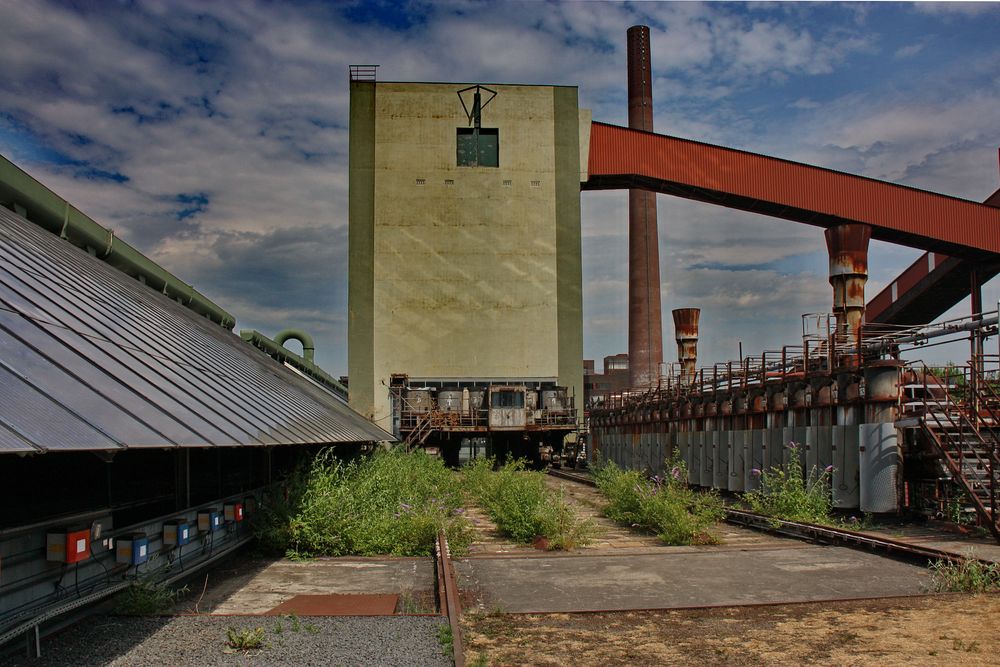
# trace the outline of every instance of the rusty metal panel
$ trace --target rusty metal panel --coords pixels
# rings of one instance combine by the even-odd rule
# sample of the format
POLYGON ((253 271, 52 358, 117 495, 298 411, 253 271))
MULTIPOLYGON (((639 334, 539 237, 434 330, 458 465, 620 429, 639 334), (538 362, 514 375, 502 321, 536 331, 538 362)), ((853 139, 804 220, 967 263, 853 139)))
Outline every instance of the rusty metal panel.
POLYGON ((923 247, 940 242, 967 249, 1000 253, 1000 208, 882 181, 734 149, 600 123, 592 123, 588 187, 622 188, 640 181, 652 189, 694 199, 709 200, 722 205, 761 212, 825 227, 855 221, 873 226, 873 238, 923 247), (624 177, 621 181, 605 177, 624 177))

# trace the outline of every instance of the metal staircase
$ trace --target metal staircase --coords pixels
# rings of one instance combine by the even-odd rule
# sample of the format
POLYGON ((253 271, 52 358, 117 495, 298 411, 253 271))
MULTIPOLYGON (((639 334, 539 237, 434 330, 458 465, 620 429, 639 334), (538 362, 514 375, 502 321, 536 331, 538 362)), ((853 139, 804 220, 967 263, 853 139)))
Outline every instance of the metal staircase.
POLYGON ((924 367, 923 383, 906 387, 913 395, 906 406, 919 414, 921 432, 949 472, 953 480, 964 492, 979 518, 981 525, 989 529, 1000 542, 1000 517, 997 512, 998 492, 1000 485, 1000 452, 998 446, 1000 435, 1000 396, 980 371, 972 367, 961 369, 961 375, 938 380, 924 367))
POLYGON ((404 447, 408 450, 416 446, 423 445, 431 433, 434 429, 433 423, 434 421, 432 412, 426 412, 418 421, 416 425, 407 435, 404 441, 404 447))

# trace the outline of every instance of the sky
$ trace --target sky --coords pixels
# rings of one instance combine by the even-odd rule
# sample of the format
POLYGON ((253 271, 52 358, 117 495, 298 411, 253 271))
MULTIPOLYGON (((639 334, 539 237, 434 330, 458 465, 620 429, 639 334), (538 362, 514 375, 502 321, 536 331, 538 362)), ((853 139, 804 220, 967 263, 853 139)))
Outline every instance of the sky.
MULTIPOLYGON (((0 153, 236 316, 239 328, 255 328, 268 335, 294 325, 316 337, 316 362, 335 375, 347 373, 347 241, 349 64, 379 64, 379 80, 578 85, 581 105, 598 121, 627 124, 625 32, 633 24, 650 26, 656 132, 758 152, 980 201, 1000 187, 1000 3, 909 3, 285 2, 174 0, 83 2, 0 0, 0 153)), ((822 229, 658 194, 665 361, 676 360, 671 308, 701 307, 700 362, 709 363, 776 348, 801 341, 801 314, 829 311, 832 301, 822 229)), ((627 192, 582 192, 585 358, 598 359, 627 350, 627 192)), ((918 250, 872 242, 869 298, 921 254, 918 250)), ((927 349, 925 358, 964 358, 967 347, 927 349)), ((985 305, 1000 299, 1000 279, 984 288, 985 305)), ((967 302, 950 311, 955 317, 968 313, 967 302)))

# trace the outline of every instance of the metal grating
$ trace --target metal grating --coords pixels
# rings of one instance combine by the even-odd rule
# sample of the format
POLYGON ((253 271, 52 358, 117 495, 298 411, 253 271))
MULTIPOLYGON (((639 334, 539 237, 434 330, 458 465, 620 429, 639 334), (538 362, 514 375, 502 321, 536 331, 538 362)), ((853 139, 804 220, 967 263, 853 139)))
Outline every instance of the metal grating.
POLYGON ((349 408, 344 401, 277 362, 233 334, 7 210, 0 207, 0 385, 0 439, 0 452, 43 450, 78 449, 107 450, 142 447, 326 444, 391 440, 392 436, 349 408))

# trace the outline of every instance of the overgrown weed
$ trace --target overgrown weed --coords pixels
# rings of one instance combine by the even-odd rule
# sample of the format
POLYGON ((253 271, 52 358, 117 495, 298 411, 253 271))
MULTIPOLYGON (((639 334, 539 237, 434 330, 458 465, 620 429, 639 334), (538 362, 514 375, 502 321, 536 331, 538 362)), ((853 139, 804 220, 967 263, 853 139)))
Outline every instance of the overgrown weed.
POLYGON ((666 476, 647 479, 641 471, 620 469, 614 462, 602 463, 595 471, 596 484, 608 501, 604 514, 618 523, 654 532, 665 544, 678 545, 715 543, 717 539, 708 530, 725 517, 721 498, 715 491, 697 492, 688 487, 687 467, 676 451, 666 462, 666 476))
POLYGON ((792 455, 789 463, 763 471, 754 468, 753 474, 760 476, 760 484, 758 488, 743 494, 743 498, 754 512, 778 519, 828 525, 832 523, 831 515, 832 503, 830 483, 833 466, 820 471, 814 467, 808 475, 804 475, 799 453, 799 445, 791 441, 787 446, 792 455))
POLYGON ((266 646, 265 641, 265 632, 263 627, 257 627, 250 629, 237 630, 233 627, 229 627, 227 631, 227 639, 226 643, 231 652, 242 652, 246 653, 262 649, 266 646))
POLYGON ((188 586, 175 589, 153 583, 149 581, 139 580, 132 584, 115 598, 114 612, 119 615, 132 616, 147 616, 164 614, 170 611, 176 602, 188 592, 188 586))
POLYGON ((492 458, 476 458, 463 469, 464 486, 467 491, 487 513, 501 532, 520 543, 530 543, 537 537, 546 537, 550 549, 568 550, 588 543, 597 532, 593 521, 580 517, 566 499, 563 492, 553 492, 546 485, 544 472, 528 471, 524 460, 509 461, 497 469, 492 458))
POLYGON ((446 657, 450 658, 454 658, 454 641, 453 632, 450 624, 446 623, 443 623, 438 626, 438 630, 437 634, 439 643, 443 652, 446 657))
POLYGON ((1000 592, 1000 563, 984 563, 971 557, 959 563, 937 560, 930 565, 931 575, 930 589, 937 592, 964 592, 977 594, 984 593, 1000 592))
POLYGON ((419 451, 408 453, 395 447, 390 450, 380 450, 370 456, 345 463, 335 458, 332 450, 323 450, 309 465, 297 468, 266 501, 255 528, 262 547, 298 559, 316 556, 373 555, 425 556, 432 555, 437 531, 445 530, 451 550, 460 554, 472 543, 471 523, 463 516, 460 480, 439 459, 419 451))

